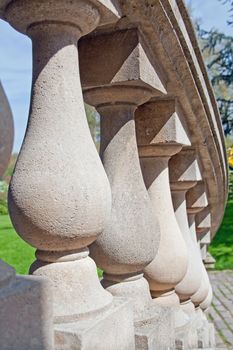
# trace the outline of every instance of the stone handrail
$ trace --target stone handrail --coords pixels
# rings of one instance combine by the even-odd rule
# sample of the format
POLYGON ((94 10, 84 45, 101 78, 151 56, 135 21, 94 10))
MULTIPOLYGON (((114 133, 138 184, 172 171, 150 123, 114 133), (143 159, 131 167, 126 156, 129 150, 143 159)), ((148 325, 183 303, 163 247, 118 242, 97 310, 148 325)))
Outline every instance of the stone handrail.
MULTIPOLYGON (((211 302, 212 290, 203 261, 206 256, 206 248, 221 223, 227 196, 227 167, 224 140, 218 109, 191 23, 182 0, 72 0, 0 0, 0 17, 31 38, 33 51, 33 72, 31 102, 27 130, 11 181, 9 191, 9 209, 12 222, 18 234, 36 249, 36 260, 31 266, 27 283, 38 283, 38 295, 28 293, 29 303, 41 301, 46 307, 33 324, 43 336, 35 335, 36 341, 29 339, 30 329, 23 340, 30 342, 29 349, 113 349, 183 349, 210 348, 214 346, 213 327, 207 320, 205 313, 211 302), (83 99, 100 113, 101 127, 100 158, 96 150, 89 131, 85 114, 83 99), (103 270, 103 278, 99 281, 95 264, 103 270), (54 340, 51 330, 54 323, 54 340)), ((1 349, 21 350, 17 341, 13 346, 6 337, 1 349)), ((20 331, 28 324, 23 322, 20 331)), ((18 302, 23 307, 24 299, 18 302)))

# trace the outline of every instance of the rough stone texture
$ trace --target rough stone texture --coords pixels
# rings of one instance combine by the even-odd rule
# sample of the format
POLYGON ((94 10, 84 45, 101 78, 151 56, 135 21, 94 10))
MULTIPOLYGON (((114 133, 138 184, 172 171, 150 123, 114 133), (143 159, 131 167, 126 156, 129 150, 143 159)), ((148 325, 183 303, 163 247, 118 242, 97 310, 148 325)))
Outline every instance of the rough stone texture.
POLYGON ((188 189, 192 188, 196 183, 196 182, 201 180, 200 170, 198 164, 195 151, 187 149, 172 157, 169 163, 169 176, 170 180, 173 204, 176 217, 177 220, 188 250, 188 269, 182 281, 177 285, 175 289, 182 301, 186 301, 191 298, 191 296, 197 292, 201 284, 201 276, 202 272, 200 262, 200 257, 199 253, 195 248, 195 243, 191 236, 187 215, 186 194, 188 189))
POLYGON ((49 277, 54 289, 54 313, 56 322, 63 322, 75 319, 86 313, 100 311, 112 302, 112 296, 101 287, 97 276, 95 263, 88 257, 89 250, 85 247, 92 243, 102 231, 111 210, 111 194, 108 180, 91 137, 86 118, 79 76, 79 69, 77 49, 77 41, 80 36, 94 29, 99 24, 100 16, 97 8, 88 2, 82 1, 68 2, 63 0, 55 1, 19 1, 9 4, 4 15, 13 26, 22 31, 28 26, 27 34, 31 37, 33 45, 33 74, 32 95, 28 127, 21 151, 11 181, 9 191, 9 208, 12 221, 17 232, 26 241, 37 249, 37 259, 31 268, 32 274, 49 277))
POLYGON ((55 325, 55 349, 58 350, 110 350, 108 349, 117 350, 121 349, 124 350, 135 350, 134 329, 132 321, 133 313, 131 305, 123 299, 115 298, 109 309, 99 315, 95 315, 81 319, 78 322, 55 325), (110 328, 112 332, 108 332, 110 328))
POLYGON ((0 348, 2 350, 52 350, 54 341, 53 324, 52 295, 50 284, 44 278, 24 276, 19 276, 15 277, 14 270, 2 262, 0 262, 0 348))
POLYGON ((197 241, 196 225, 195 221, 195 217, 198 212, 208 205, 207 197, 205 190, 205 186, 203 182, 199 182, 187 192, 186 197, 186 201, 188 217, 190 232, 191 237, 194 243, 193 248, 196 252, 198 259, 196 263, 201 266, 201 283, 199 288, 196 293, 192 295, 191 299, 194 304, 196 308, 198 308, 197 312, 201 320, 202 312, 199 308, 200 304, 206 299, 210 286, 210 284, 206 270, 203 264, 201 255, 200 251, 200 247, 197 241))
POLYGON ((171 99, 159 100, 158 98, 153 101, 145 104, 137 109, 136 116, 136 130, 141 166, 146 186, 148 190, 153 208, 154 217, 159 219, 161 235, 158 253, 153 261, 144 269, 146 278, 149 282, 151 292, 155 305, 163 305, 168 307, 174 314, 174 327, 175 333, 174 338, 177 347, 181 346, 186 349, 190 345, 197 345, 197 340, 193 335, 192 323, 189 318, 181 309, 179 303, 179 299, 175 292, 174 288, 183 278, 187 269, 187 251, 186 246, 175 217, 172 203, 169 180, 168 163, 170 157, 181 150, 182 145, 189 145, 189 140, 185 128, 185 122, 177 101, 171 99), (169 223, 167 218, 169 214, 169 223))
POLYGON ((177 100, 169 98, 161 99, 157 98, 139 107, 135 113, 136 127, 137 138, 139 147, 139 152, 145 157, 143 146, 155 145, 164 147, 166 145, 170 145, 171 150, 174 149, 176 145, 191 145, 187 132, 187 127, 183 113, 177 100))
MULTIPOLYGON (((52 350, 54 342, 53 323, 52 296, 51 287, 48 281, 41 278, 21 276, 16 277, 14 269, 0 260, 0 350, 23 350, 27 349, 34 350, 52 350)), ((13 121, 12 116, 8 102, 0 82, 0 175, 1 177, 5 170, 9 160, 11 153, 13 141, 13 121)))
POLYGON ((108 84, 134 84, 139 85, 139 80, 144 87, 152 87, 158 95, 166 94, 165 84, 157 67, 152 64, 149 50, 138 30, 134 28, 135 29, 114 31, 113 33, 106 33, 91 37, 84 38, 80 40, 79 47, 81 79, 82 85, 84 89, 97 86, 104 86, 108 84), (103 61, 103 51, 105 58, 103 61))
POLYGON ((198 236, 199 234, 208 233, 208 230, 209 232, 211 226, 212 226, 210 209, 209 206, 205 208, 196 215, 196 228, 198 236))
POLYGON ((161 238, 158 252, 153 260, 145 269, 145 275, 149 282, 151 292, 154 297, 160 297, 165 300, 161 302, 166 306, 166 299, 168 300, 172 297, 170 291, 181 281, 185 274, 187 269, 187 252, 186 247, 175 218, 171 198, 168 174, 168 160, 165 156, 164 158, 155 157, 153 158, 141 158, 141 165, 145 183, 148 189, 152 204, 155 218, 158 217, 161 231, 161 238), (169 224, 168 225, 167 216, 169 212, 170 214, 169 224))
POLYGON ((152 216, 151 205, 143 180, 138 157, 135 129, 134 113, 138 105, 144 103, 154 95, 159 95, 166 92, 155 70, 150 61, 150 57, 141 37, 137 30, 117 32, 112 35, 102 35, 83 39, 79 46, 81 71, 88 72, 82 79, 85 102, 95 106, 101 117, 101 139, 100 152, 103 163, 110 182, 112 193, 112 210, 111 217, 102 234, 91 246, 91 254, 98 264, 104 271, 102 285, 115 296, 124 296, 132 301, 134 309, 134 319, 136 326, 136 349, 147 348, 152 350, 155 345, 158 325, 152 311, 157 309, 153 306, 148 284, 141 272, 144 267, 152 261, 157 252, 160 238, 160 232, 156 218, 152 216), (103 48, 107 54, 106 61, 102 62, 102 52, 103 48), (97 64, 98 70, 92 73, 93 68, 101 58, 101 64, 97 64))
POLYGON ((150 310, 145 310, 145 315, 141 318, 144 320, 135 322, 135 335, 136 349, 141 350, 161 350, 174 349, 175 341, 175 308, 161 306, 154 304, 156 305, 150 306, 150 310))
POLYGON ((189 18, 184 6, 183 1, 168 1, 148 3, 143 1, 135 0, 128 2, 121 0, 122 12, 126 17, 121 23, 121 28, 132 23, 137 23, 143 33, 145 41, 149 43, 152 51, 152 61, 160 62, 160 71, 165 72, 167 80, 166 86, 168 94, 177 96, 182 103, 182 107, 191 135, 191 140, 197 149, 201 159, 201 166, 208 179, 206 183, 208 188, 208 199, 213 216, 213 223, 211 229, 212 236, 216 231, 223 215, 225 202, 227 195, 227 178, 226 173, 227 165, 226 158, 224 154, 224 140, 223 133, 221 129, 221 123, 217 107, 204 65, 189 18), (213 138, 208 136, 211 126, 219 131, 213 138), (216 157, 212 155, 217 151, 216 157), (168 16, 171 22, 167 21, 168 16))
POLYGON ((118 32, 106 37, 101 35, 91 38, 84 38, 80 46, 80 68, 85 72, 84 67, 94 67, 102 55, 103 48, 98 43, 104 43, 108 55, 112 55, 111 47, 123 42, 128 46, 126 50, 130 53, 136 47, 136 53, 128 57, 124 52, 119 54, 120 65, 115 65, 113 58, 102 63, 93 76, 88 75, 82 79, 85 102, 95 106, 101 117, 101 137, 100 154, 112 189, 112 208, 111 215, 100 237, 91 246, 91 255, 104 271, 102 285, 115 296, 122 296, 132 299, 133 295, 134 319, 141 319, 142 311, 152 302, 147 281, 143 277, 142 271, 145 266, 152 261, 158 249, 160 234, 157 222, 152 216, 150 200, 143 181, 138 156, 135 129, 134 113, 137 106, 149 100, 153 94, 161 94, 158 87, 153 85, 157 78, 152 81, 148 80, 152 67, 148 58, 141 46, 141 40, 138 31, 129 31, 129 33, 118 32), (95 54, 87 55, 90 44, 93 45, 95 54), (105 75, 101 73, 106 62, 108 67, 105 75), (129 40, 125 41, 125 35, 129 40), (112 82, 114 76, 116 80, 112 82))
POLYGON ((107 177, 88 128, 79 76, 79 64, 77 48, 77 39, 93 30, 99 23, 106 24, 103 20, 107 10, 103 13, 100 7, 105 3, 112 4, 108 0, 94 1, 38 0, 20 0, 11 2, 5 10, 4 17, 13 27, 31 37, 33 45, 33 74, 32 91, 29 120, 25 138, 10 184, 9 195, 9 204, 11 219, 18 234, 26 241, 37 248, 36 255, 37 260, 32 264, 30 272, 38 276, 46 276, 52 284, 54 317, 55 324, 60 324, 65 338, 72 332, 72 326, 67 323, 78 321, 74 326, 78 335, 91 331, 88 322, 80 324, 79 320, 87 321, 93 315, 95 326, 92 335, 81 344, 81 348, 86 348, 89 341, 96 342, 98 328, 104 329, 110 340, 129 329, 127 344, 133 343, 133 318, 128 315, 128 323, 121 322, 121 312, 117 313, 112 304, 113 296, 100 285, 94 261, 88 257, 89 251, 87 247, 100 235, 109 219, 111 208, 111 191, 107 177), (107 311, 109 320, 101 321, 107 311), (118 327, 113 327, 118 315, 118 327))
MULTIPOLYGON (((127 1, 93 0, 88 1, 42 0, 20 0, 14 1, 0 0, 0 15, 20 31, 26 32, 33 38, 34 66, 31 112, 26 136, 11 184, 9 196, 11 215, 18 233, 28 242, 38 248, 37 259, 31 270, 36 274, 48 276, 53 283, 54 291, 55 322, 71 322, 90 312, 102 314, 103 309, 113 307, 111 295, 101 288, 96 275, 94 262, 87 257, 89 251, 85 247, 97 240, 93 245, 93 256, 98 257, 105 270, 103 285, 113 294, 134 297, 134 320, 148 321, 148 313, 143 317, 142 308, 152 305, 148 285, 141 272, 146 265, 152 261, 159 245, 159 231, 149 212, 149 198, 144 188, 137 154, 133 116, 136 107, 152 98, 166 94, 177 97, 180 104, 180 113, 184 115, 191 142, 200 157, 200 166, 207 189, 210 221, 203 219, 196 222, 199 233, 208 228, 214 236, 221 220, 227 195, 227 166, 218 111, 191 25, 182 1, 147 1, 135 0, 127 1), (81 51, 81 61, 90 65, 87 70, 81 63, 82 78, 85 94, 96 98, 95 104, 104 117, 102 125, 103 139, 101 154, 113 189, 113 209, 110 216, 111 202, 109 184, 90 138, 84 112, 80 83, 76 43, 80 36, 91 32, 82 42, 96 41, 98 56, 95 49, 91 58, 88 50, 86 57, 81 51), (100 69, 95 76, 92 71, 97 65, 100 69), (85 85, 85 69, 88 79, 94 79, 85 85), (70 163, 75 164, 75 170, 70 168, 70 163), (104 230, 103 241, 99 235, 104 230), (136 23, 139 30, 132 29, 136 23), (67 299, 72 304, 67 308, 67 299), (116 236, 117 245, 112 244, 116 236), (98 74, 104 80, 98 81, 98 74), (84 281, 87 271, 88 281, 84 281), (117 67, 111 68, 116 61, 117 67), (94 297, 97 293, 96 304, 94 297)), ((179 176, 174 172, 181 185, 173 196, 180 228, 188 233, 187 219, 184 194, 188 187, 182 188, 184 181, 193 183, 198 180, 198 171, 194 180, 190 178, 191 171, 183 157, 185 169, 179 176)), ((187 348, 196 343, 193 310, 189 310, 191 327, 183 328, 182 346, 187 348)), ((162 137, 173 140, 182 128, 176 110, 169 122, 174 133, 168 136, 162 129, 157 138, 160 144, 162 137)), ((145 331, 147 347, 155 347, 152 332, 148 327, 145 331)), ((190 296, 195 289, 191 279, 186 279, 185 297, 190 296)), ((211 288, 201 305, 202 310, 208 308, 211 298, 211 288)), ((80 347, 92 347, 91 339, 80 336, 83 342, 80 347)), ((167 164, 162 164, 161 169, 168 183, 167 164)), ((189 248, 193 268, 186 271, 195 271, 194 258, 189 248)), ((171 154, 169 146, 165 151, 167 159, 171 154)), ((62 323, 64 338, 69 334, 62 323)), ((103 326, 101 321, 93 331, 103 326)), ((187 247, 191 247, 190 240, 186 239, 187 247)))
MULTIPOLYGON (((120 18, 121 14, 121 10, 119 6, 116 1, 106 0, 88 0, 88 2, 96 8, 100 14, 100 18, 99 25, 105 25, 109 23, 114 23, 120 18)), ((81 13, 77 13, 77 8, 75 3, 73 8, 64 12, 64 4, 62 0, 60 1, 56 1, 56 9, 53 16, 57 19, 56 16, 58 12, 62 13, 63 20, 65 20, 65 16, 70 20, 71 16, 76 17, 81 13)), ((39 18, 37 19, 43 19, 46 14, 47 16, 46 10, 47 0, 40 0, 41 6, 36 6, 32 5, 36 11, 39 18)), ((6 11, 8 6, 12 0, 0 0, 0 17, 6 20, 6 11)), ((25 22, 19 19, 18 25, 20 31, 26 31, 25 22)), ((78 1, 84 3, 86 0, 78 1)), ((73 22, 76 24, 76 21, 73 22)))
POLYGON ((158 251, 154 259, 145 269, 145 274, 150 286, 151 293, 154 298, 154 302, 159 303, 166 306, 177 305, 179 302, 174 290, 175 285, 181 280, 186 272, 187 266, 187 250, 175 217, 171 198, 168 169, 168 163, 170 156, 175 154, 181 150, 182 145, 189 145, 189 141, 184 126, 184 120, 176 100, 161 100, 157 99, 141 106, 137 109, 135 118, 136 122, 136 131, 141 167, 144 179, 150 197, 155 221, 158 218, 161 233, 158 251), (166 219, 169 214, 169 223, 166 219))

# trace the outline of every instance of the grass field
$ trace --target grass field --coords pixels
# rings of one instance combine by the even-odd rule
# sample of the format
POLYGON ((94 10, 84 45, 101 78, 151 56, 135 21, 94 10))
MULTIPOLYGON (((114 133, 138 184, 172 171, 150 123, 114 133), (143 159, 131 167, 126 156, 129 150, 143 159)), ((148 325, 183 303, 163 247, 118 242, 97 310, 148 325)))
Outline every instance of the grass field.
POLYGON ((27 274, 29 268, 31 264, 35 259, 34 252, 36 251, 26 243, 17 235, 12 227, 12 225, 8 215, 1 215, 0 218, 0 258, 9 264, 13 266, 18 274, 27 274))
POLYGON ((216 269, 220 270, 227 269, 233 269, 233 200, 229 200, 226 209, 223 221, 219 230, 211 244, 209 248, 210 253, 215 257, 216 261, 216 269))
MULTIPOLYGON (((0 258, 14 267, 18 274, 26 274, 30 265, 35 259, 34 255, 35 249, 32 248, 27 244, 17 235, 12 227, 9 217, 6 215, 0 215, 0 258)), ((233 200, 228 202, 223 222, 209 249, 211 253, 215 258, 217 262, 216 265, 216 269, 233 269, 233 200)))

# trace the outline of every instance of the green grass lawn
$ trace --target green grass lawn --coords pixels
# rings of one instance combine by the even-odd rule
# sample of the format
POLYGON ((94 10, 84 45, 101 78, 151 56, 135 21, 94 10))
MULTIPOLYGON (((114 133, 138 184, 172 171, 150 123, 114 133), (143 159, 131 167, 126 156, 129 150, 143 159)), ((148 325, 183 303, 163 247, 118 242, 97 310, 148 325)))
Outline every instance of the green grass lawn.
POLYGON ((220 228, 217 233, 212 242, 209 248, 210 253, 213 255, 216 260, 216 269, 220 270, 227 269, 233 269, 233 200, 229 200, 226 209, 223 221, 220 228))
MULTIPOLYGON (((8 216, 6 215, 0 215, 0 258, 14 267, 18 274, 26 274, 31 264, 35 259, 34 254, 35 250, 22 240, 15 232, 8 216)), ((223 222, 219 230, 211 244, 209 250, 216 260, 216 269, 233 269, 233 200, 228 202, 223 222)), ((100 276, 101 271, 98 271, 100 276)))
POLYGON ((18 274, 27 274, 29 268, 31 264, 35 259, 34 253, 36 249, 34 249, 26 243, 17 235, 12 227, 12 225, 8 215, 0 215, 0 258, 9 264, 13 266, 18 274))

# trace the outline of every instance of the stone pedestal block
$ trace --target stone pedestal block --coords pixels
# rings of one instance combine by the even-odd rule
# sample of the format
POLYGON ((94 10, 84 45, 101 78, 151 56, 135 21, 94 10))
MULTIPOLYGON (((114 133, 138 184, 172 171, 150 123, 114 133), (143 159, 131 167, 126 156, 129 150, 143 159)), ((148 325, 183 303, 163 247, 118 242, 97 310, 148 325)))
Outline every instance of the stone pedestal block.
POLYGON ((204 260, 204 264, 207 270, 214 270, 216 261, 214 257, 208 252, 206 254, 206 258, 204 260))
POLYGON ((175 328, 175 349, 177 350, 181 350, 194 349, 197 347, 198 343, 198 339, 196 327, 195 318, 192 318, 189 314, 189 319, 181 325, 175 328))
POLYGON ((82 318, 76 322, 59 324, 55 325, 55 349, 58 350, 116 350, 135 350, 134 335, 134 329, 132 321, 133 313, 130 303, 121 298, 114 298, 110 308, 97 315, 95 314, 89 316, 89 317, 82 318))
POLYGON ((175 308, 167 307, 161 307, 157 305, 153 305, 153 306, 145 310, 142 321, 139 320, 135 321, 135 337, 136 349, 141 350, 161 350, 174 349, 175 341, 175 326, 174 328, 175 320, 175 308))
POLYGON ((209 335, 209 347, 215 349, 216 345, 215 334, 215 328, 213 324, 212 323, 208 323, 209 335))
POLYGON ((0 350, 54 350, 53 340, 54 338, 53 329, 52 296, 48 281, 43 278, 27 276, 14 276, 14 270, 9 266, 1 262, 0 283, 0 350))

